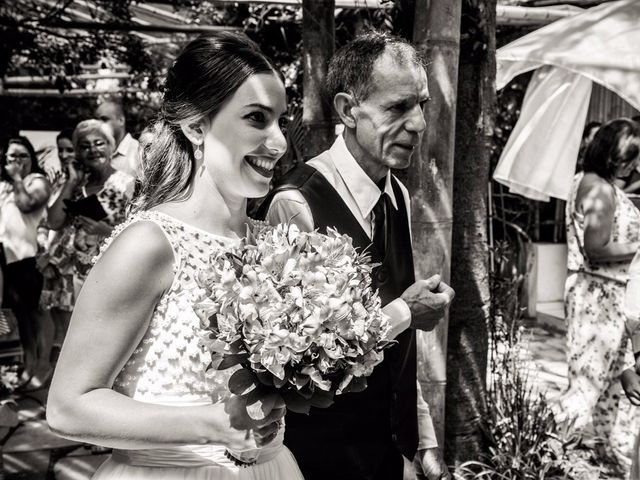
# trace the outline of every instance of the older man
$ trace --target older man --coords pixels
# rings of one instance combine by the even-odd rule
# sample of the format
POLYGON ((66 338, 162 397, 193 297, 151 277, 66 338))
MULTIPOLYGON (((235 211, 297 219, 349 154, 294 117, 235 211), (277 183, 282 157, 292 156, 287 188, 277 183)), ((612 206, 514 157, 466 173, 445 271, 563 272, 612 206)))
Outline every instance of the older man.
POLYGON ((390 171, 407 168, 426 128, 423 108, 429 97, 426 71, 415 49, 405 41, 387 34, 371 33, 360 37, 338 51, 330 62, 326 91, 345 129, 331 148, 289 173, 262 206, 262 213, 270 223, 293 221, 303 230, 334 228, 351 236, 357 248, 369 248, 374 262, 380 262, 373 275, 387 313, 395 326, 397 344, 386 352, 385 359, 374 371, 364 392, 343 394, 328 409, 312 409, 310 416, 287 414, 285 442, 294 454, 307 480, 402 480, 404 459, 415 459, 429 479, 448 478, 435 437, 429 412, 416 379, 416 329, 430 330, 440 321, 453 296, 453 290, 436 276, 415 282, 412 256, 408 191, 390 171))
POLYGON ((105 123, 111 128, 116 144, 116 149, 112 156, 111 163, 114 169, 125 172, 135 178, 137 169, 139 162, 139 143, 130 134, 126 132, 126 123, 124 111, 121 104, 111 99, 100 104, 96 110, 96 117, 105 123))

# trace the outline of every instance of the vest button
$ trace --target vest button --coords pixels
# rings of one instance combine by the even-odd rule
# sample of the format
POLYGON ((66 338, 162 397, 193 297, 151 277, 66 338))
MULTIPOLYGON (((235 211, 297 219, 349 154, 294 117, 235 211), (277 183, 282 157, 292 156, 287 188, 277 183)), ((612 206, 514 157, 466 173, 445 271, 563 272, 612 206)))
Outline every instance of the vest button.
POLYGON ((377 272, 376 276, 378 283, 382 283, 386 282, 389 276, 388 273, 387 269, 383 267, 380 267, 377 272))

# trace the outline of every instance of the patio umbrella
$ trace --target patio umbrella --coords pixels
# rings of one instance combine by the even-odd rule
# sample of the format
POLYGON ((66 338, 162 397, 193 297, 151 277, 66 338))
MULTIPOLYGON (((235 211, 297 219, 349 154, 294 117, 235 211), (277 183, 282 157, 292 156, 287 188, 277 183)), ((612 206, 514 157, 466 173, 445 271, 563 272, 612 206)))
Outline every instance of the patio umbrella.
POLYGON ((537 69, 527 90, 519 119, 503 151, 493 178, 509 186, 511 190, 537 200, 548 200, 551 196, 567 200, 588 108, 592 82, 596 82, 616 93, 634 107, 640 110, 640 0, 621 0, 602 4, 571 17, 564 18, 531 33, 497 50, 497 88, 501 89, 518 74, 537 69))

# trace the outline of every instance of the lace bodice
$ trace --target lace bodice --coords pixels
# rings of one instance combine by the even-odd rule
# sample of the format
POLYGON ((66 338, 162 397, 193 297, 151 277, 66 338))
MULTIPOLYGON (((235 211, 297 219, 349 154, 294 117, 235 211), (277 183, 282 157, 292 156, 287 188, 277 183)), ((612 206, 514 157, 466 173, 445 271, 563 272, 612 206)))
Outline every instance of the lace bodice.
MULTIPOLYGON (((584 271, 625 283, 628 279, 629 261, 592 264, 588 260, 584 252, 584 215, 576 209, 575 202, 578 188, 585 173, 581 172, 575 175, 569 199, 566 206, 567 243, 568 247, 568 260, 567 264, 570 271, 584 271)), ((625 193, 618 187, 614 185, 616 205, 611 232, 611 241, 618 243, 630 243, 640 240, 640 212, 625 193)))
MULTIPOLYGON (((163 231, 174 253, 174 278, 171 286, 158 302, 146 331, 113 383, 114 390, 141 402, 179 406, 205 405, 224 400, 229 394, 228 379, 240 366, 222 370, 209 369, 211 355, 201 347, 200 340, 205 333, 193 306, 205 300, 205 290, 201 287, 200 272, 207 268, 211 254, 232 244, 238 240, 209 233, 184 223, 168 215, 155 211, 147 211, 134 214, 114 231, 113 236, 100 248, 103 253, 116 236, 133 223, 143 221, 153 222, 163 231)), ((237 472, 238 468, 227 456, 224 445, 211 443, 202 445, 191 445, 143 450, 113 450, 118 465, 129 464, 136 466, 136 475, 128 471, 120 478, 158 478, 157 467, 187 468, 185 477, 206 479, 215 478, 227 479, 232 477, 221 475, 225 472, 237 472), (207 470, 213 466, 220 466, 224 469, 207 470), (202 472, 202 476, 193 476, 194 472, 202 472), (202 471, 192 467, 208 467, 202 471), (151 470, 137 468, 144 465, 151 470), (147 476, 137 476, 147 471, 147 476)), ((257 453, 257 471, 262 472, 283 449, 284 429, 280 429, 275 439, 257 453)), ((298 474, 287 474, 286 478, 302 478, 298 474)), ((250 475, 245 478, 264 478, 261 473, 259 477, 250 475)))
POLYGON ((147 331, 115 380, 113 389, 137 400, 164 403, 194 403, 217 401, 227 395, 227 381, 234 369, 220 371, 206 370, 211 360, 209 354, 201 348, 199 343, 202 332, 199 318, 194 311, 193 305, 204 299, 204 291, 199 283, 198 272, 204 268, 212 251, 237 240, 212 234, 184 223, 168 215, 153 210, 135 214, 117 229, 101 250, 105 250, 113 239, 128 226, 138 221, 151 221, 162 229, 174 252, 174 280, 169 290, 162 296, 153 313, 147 331))

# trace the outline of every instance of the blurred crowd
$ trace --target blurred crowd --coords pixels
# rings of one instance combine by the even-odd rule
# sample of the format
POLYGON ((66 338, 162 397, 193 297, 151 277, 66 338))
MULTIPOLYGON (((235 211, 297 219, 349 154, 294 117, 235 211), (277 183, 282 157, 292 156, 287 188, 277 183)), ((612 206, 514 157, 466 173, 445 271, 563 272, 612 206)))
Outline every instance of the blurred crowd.
POLYGON ((128 202, 133 196, 139 144, 126 130, 125 112, 118 101, 106 100, 97 107, 94 118, 81 121, 73 130, 63 130, 56 136, 58 162, 42 163, 28 138, 21 136, 10 138, 0 149, 0 247, 2 308, 11 311, 17 320, 23 355, 21 361, 23 365, 22 381, 24 390, 39 388, 49 381, 67 329, 75 300, 102 242, 125 217, 128 202))

